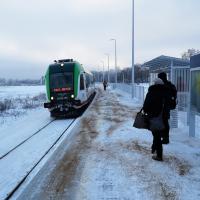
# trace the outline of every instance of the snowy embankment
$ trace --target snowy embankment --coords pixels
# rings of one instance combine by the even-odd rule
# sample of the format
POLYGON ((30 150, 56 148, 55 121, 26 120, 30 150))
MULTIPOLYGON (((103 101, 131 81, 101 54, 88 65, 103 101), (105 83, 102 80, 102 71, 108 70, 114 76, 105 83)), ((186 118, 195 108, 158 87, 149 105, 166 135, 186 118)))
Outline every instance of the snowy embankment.
POLYGON ((63 144, 61 149, 57 152, 55 159, 49 161, 35 177, 18 199, 22 200, 25 199, 65 199, 78 200, 82 199, 89 200, 105 199, 147 200, 164 199, 162 200, 171 199, 192 200, 200 198, 200 140, 191 138, 187 136, 182 128, 173 130, 170 134, 170 144, 164 146, 164 162, 155 161, 151 159, 151 152, 152 136, 150 132, 146 130, 139 130, 132 127, 133 119, 140 108, 141 104, 132 100, 129 95, 118 90, 112 91, 111 88, 108 92, 100 91, 96 100, 83 118, 81 127, 77 131, 76 137, 72 141, 71 147, 67 148, 63 144))
MULTIPOLYGON (((35 169, 35 165, 38 164, 37 170, 39 170, 45 162, 53 153, 59 145, 68 135, 71 130, 68 130, 69 126, 75 121, 73 119, 63 120, 54 120, 49 117, 49 112, 42 107, 42 99, 35 98, 44 93, 44 86, 40 87, 37 86, 33 87, 26 87, 22 86, 18 87, 0 87, 1 95, 1 101, 5 99, 12 99, 14 104, 16 98, 21 99, 20 103, 23 104, 25 100, 32 98, 33 104, 38 106, 22 108, 25 111, 17 116, 13 117, 10 109, 3 112, 1 112, 0 118, 2 122, 0 128, 0 199, 5 199, 18 185, 31 170, 35 169), (5 116, 7 120, 4 120, 5 116)), ((12 107, 13 112, 20 109, 18 104, 16 107, 12 107)))
POLYGON ((33 97, 41 93, 44 93, 45 91, 45 86, 43 85, 39 86, 0 86, 0 99, 11 98, 24 98, 28 96, 31 97, 33 97))
POLYGON ((0 128, 9 126, 13 123, 12 122, 19 118, 23 117, 22 116, 27 114, 32 110, 43 107, 43 104, 46 100, 45 87, 43 86, 1 86, 0 89, 0 128))
MULTIPOLYGON (((0 194, 0 199, 4 199, 7 193, 8 195, 26 175, 43 156, 60 136, 66 130, 73 120, 58 120, 60 121, 55 121, 50 124, 43 130, 12 152, 2 159, 0 161, 0 189, 1 187, 0 194)), ((31 129, 28 131, 32 131, 31 129)), ((27 134, 29 133, 27 130, 27 134)))

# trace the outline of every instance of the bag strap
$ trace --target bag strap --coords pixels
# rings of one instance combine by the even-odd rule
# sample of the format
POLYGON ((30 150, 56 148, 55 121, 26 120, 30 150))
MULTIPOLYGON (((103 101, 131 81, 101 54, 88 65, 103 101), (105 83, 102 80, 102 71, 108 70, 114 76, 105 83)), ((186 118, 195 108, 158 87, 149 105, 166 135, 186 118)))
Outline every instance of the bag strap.
POLYGON ((140 114, 142 112, 143 108, 143 106, 139 112, 140 114))

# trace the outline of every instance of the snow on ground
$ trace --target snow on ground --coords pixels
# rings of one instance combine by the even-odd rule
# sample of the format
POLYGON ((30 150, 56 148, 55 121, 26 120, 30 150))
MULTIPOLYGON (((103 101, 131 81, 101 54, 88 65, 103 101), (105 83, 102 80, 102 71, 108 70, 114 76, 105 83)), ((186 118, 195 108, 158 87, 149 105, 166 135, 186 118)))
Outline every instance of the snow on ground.
POLYGON ((152 137, 150 132, 146 130, 140 130, 132 127, 133 119, 140 108, 139 103, 131 100, 129 96, 118 90, 112 91, 111 88, 108 92, 100 91, 95 101, 82 120, 82 124, 76 138, 72 141, 70 149, 66 149, 64 145, 54 159, 50 160, 47 164, 33 180, 22 195, 17 199, 55 199, 86 200, 131 200, 142 199, 146 200, 165 199, 173 199, 189 200, 200 199, 200 140, 188 137, 186 131, 183 127, 173 130, 170 135, 170 145, 164 145, 164 162, 152 161, 150 148, 152 143, 152 137))
MULTIPOLYGON (((25 143, 9 154, 4 158, 0 160, 0 199, 5 199, 6 196, 23 178, 41 158, 48 150, 51 146, 59 137, 66 129, 72 121, 72 119, 67 120, 58 120, 54 121, 25 143)), ((25 129, 19 129, 12 133, 10 133, 14 136, 7 137, 6 140, 1 141, 3 142, 7 142, 8 148, 5 144, 3 145, 5 149, 1 149, 1 153, 4 153, 12 147, 17 144, 23 139, 30 135, 34 129, 37 130, 41 125, 41 123, 36 124, 38 121, 34 119, 35 125, 33 127, 33 121, 26 122, 25 129), (11 147, 10 143, 13 144, 11 147), (22 136, 19 135, 22 133, 22 136)), ((35 115, 35 119, 39 116, 35 115)), ((25 125, 21 124, 21 128, 25 125)), ((42 118, 46 118, 46 114, 45 116, 42 118)))
POLYGON ((45 86, 0 86, 0 138, 2 133, 1 129, 5 127, 12 126, 13 121, 15 121, 24 117, 24 115, 28 115, 30 112, 30 116, 36 109, 38 113, 42 110, 41 109, 39 110, 37 109, 43 107, 43 104, 46 100, 45 90, 45 86))
MULTIPOLYGON (((1 110, 0 117, 0 157, 1 157, 10 150, 33 134, 52 120, 49 116, 49 111, 41 106, 44 101, 44 97, 40 94, 44 94, 45 90, 44 86, 11 86, 7 87, 0 87, 0 101, 4 103, 5 98, 12 103, 11 108, 5 110, 1 110)), ((56 128, 52 128, 53 134, 51 131, 41 134, 41 139, 37 136, 32 139, 33 143, 28 142, 23 146, 16 151, 11 153, 9 156, 4 159, 0 159, 0 199, 3 199, 8 191, 18 182, 23 175, 27 173, 27 172, 46 150, 52 142, 54 142, 61 130, 60 131, 59 126, 61 125, 55 124, 56 128), (44 134, 52 134, 47 136, 44 134)), ((67 127, 66 122, 62 122, 62 129, 67 127)))
POLYGON ((16 145, 31 135, 44 125, 51 121, 48 110, 43 108, 42 105, 45 99, 40 99, 40 94, 45 92, 44 86, 0 86, 0 101, 5 99, 9 99, 13 101, 13 103, 19 104, 27 103, 23 108, 19 108, 19 106, 12 108, 9 110, 2 111, 0 114, 0 157, 16 145), (31 108, 25 107, 29 104, 25 101, 27 100, 27 96, 32 97, 38 97, 37 102, 37 107, 29 107, 31 108), (20 96, 20 102, 16 102, 16 101, 20 96), (18 116, 14 114, 19 113, 18 116))
POLYGON ((45 91, 45 86, 43 85, 39 85, 41 86, 0 86, 0 99, 10 98, 14 98, 21 97, 21 98, 29 96, 32 97, 38 95, 40 93, 44 93, 45 91))
POLYGON ((49 116, 49 112, 43 108, 37 108, 39 109, 32 110, 27 113, 27 114, 20 117, 7 123, 2 126, 0 126, 0 157, 3 155, 18 144, 33 134, 52 120, 49 116))

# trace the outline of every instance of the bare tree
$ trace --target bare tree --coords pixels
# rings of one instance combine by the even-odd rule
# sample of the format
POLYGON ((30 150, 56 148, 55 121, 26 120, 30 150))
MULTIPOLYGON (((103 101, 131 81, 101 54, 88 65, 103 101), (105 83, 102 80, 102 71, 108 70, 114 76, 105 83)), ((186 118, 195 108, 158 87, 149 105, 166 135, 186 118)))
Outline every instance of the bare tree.
POLYGON ((182 54, 182 59, 186 60, 190 60, 191 55, 192 56, 200 53, 200 50, 192 48, 193 49, 188 49, 187 51, 182 54))

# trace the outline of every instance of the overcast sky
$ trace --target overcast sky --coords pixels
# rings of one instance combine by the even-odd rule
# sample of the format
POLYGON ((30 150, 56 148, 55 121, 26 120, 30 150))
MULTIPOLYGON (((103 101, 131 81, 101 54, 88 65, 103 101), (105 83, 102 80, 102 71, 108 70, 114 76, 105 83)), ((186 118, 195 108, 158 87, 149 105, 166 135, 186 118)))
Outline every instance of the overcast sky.
MULTIPOLYGON (((101 60, 107 62, 105 53, 110 53, 111 68, 114 68, 114 42, 109 40, 111 37, 117 39, 117 44, 118 66, 122 68, 131 66, 131 62, 132 0, 28 0, 0 0, 0 77, 11 78, 39 78, 44 74, 49 63, 56 59, 67 58, 73 58, 86 66, 91 70, 93 69, 102 68, 101 60)), ((142 63, 162 54, 171 56, 180 57, 183 52, 190 48, 200 49, 200 0, 135 0, 135 63, 142 63)))

